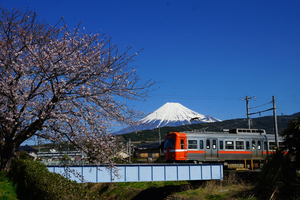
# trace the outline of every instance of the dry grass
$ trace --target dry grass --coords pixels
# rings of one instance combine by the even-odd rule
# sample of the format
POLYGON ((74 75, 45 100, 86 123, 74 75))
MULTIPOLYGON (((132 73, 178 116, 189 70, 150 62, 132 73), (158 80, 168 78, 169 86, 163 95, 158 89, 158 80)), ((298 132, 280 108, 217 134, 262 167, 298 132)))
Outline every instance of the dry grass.
POLYGON ((196 186, 189 188, 183 188, 183 191, 177 192, 173 194, 174 197, 183 199, 187 199, 210 200, 233 199, 244 199, 244 200, 248 199, 255 200, 252 190, 254 186, 250 184, 244 182, 238 177, 234 175, 227 177, 229 178, 223 181, 216 180, 212 180, 203 182, 197 186, 196 186))
POLYGON ((244 182, 238 177, 234 175, 228 177, 222 181, 217 180, 201 181, 179 182, 161 182, 127 183, 122 183, 95 184, 92 190, 96 191, 100 194, 103 199, 108 199, 112 200, 119 199, 144 199, 142 200, 150 199, 154 199, 158 200, 162 199, 173 200, 177 199, 184 200, 192 199, 215 200, 227 199, 250 200, 255 200, 252 193, 253 185, 244 182))

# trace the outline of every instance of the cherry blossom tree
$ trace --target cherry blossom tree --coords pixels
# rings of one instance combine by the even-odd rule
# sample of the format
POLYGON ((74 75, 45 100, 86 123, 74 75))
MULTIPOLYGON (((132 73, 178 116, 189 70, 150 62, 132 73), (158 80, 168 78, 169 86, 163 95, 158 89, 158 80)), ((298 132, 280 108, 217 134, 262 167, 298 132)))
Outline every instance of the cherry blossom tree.
POLYGON ((36 13, 29 10, 8 10, 0 8, 1 13, 0 20, 0 138, 1 163, 0 170, 9 170, 10 164, 18 147, 25 141, 35 136, 54 142, 59 143, 67 141, 88 154, 94 162, 112 165, 113 161, 112 157, 122 148, 116 141, 115 137, 109 133, 115 123, 131 125, 141 113, 131 108, 125 101, 130 100, 145 100, 155 82, 150 80, 144 81, 137 75, 135 69, 129 66, 130 62, 137 53, 128 56, 130 47, 123 53, 119 53, 116 45, 111 44, 111 39, 103 34, 88 34, 78 26, 73 29, 68 28, 62 18, 56 25, 51 26, 44 21, 39 21, 36 13))

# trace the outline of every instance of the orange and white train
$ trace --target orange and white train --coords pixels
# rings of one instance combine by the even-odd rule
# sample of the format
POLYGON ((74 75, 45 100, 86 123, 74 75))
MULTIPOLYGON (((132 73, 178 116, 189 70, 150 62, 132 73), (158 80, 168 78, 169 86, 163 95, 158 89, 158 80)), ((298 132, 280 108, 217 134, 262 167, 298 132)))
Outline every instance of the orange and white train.
MULTIPOLYGON (((228 130, 223 130, 223 132, 203 132, 199 131, 177 132, 171 132, 165 135, 164 148, 164 156, 165 162, 193 162, 197 163, 210 162, 223 162, 224 166, 234 163, 234 164, 243 163, 247 160, 251 160, 252 162, 259 163, 263 161, 271 154, 275 152, 275 134, 266 134, 265 130, 261 129, 244 129, 238 128, 236 129, 228 130)), ((279 144, 279 148, 284 148, 284 142, 282 137, 278 137, 279 144)))

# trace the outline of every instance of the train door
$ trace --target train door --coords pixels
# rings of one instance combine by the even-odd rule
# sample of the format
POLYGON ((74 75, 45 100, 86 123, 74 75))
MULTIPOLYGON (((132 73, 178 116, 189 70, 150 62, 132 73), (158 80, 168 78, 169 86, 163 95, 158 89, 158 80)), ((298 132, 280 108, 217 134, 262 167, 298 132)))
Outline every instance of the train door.
POLYGON ((251 150, 252 158, 262 158, 263 156, 263 149, 262 144, 263 144, 261 140, 252 140, 251 143, 251 150))
POLYGON ((206 159, 214 159, 218 158, 218 148, 217 141, 218 143, 217 139, 207 138, 206 141, 206 147, 205 145, 206 149, 205 153, 206 155, 206 159))
POLYGON ((178 152, 179 156, 179 159, 183 159, 186 160, 187 156, 187 141, 186 137, 179 137, 180 143, 180 151, 178 152))

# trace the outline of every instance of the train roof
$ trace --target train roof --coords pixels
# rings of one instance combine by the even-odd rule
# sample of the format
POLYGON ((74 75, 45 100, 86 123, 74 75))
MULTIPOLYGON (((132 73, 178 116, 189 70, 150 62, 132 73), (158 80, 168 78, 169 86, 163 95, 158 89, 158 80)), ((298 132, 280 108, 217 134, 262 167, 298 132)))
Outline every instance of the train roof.
POLYGON ((266 131, 263 129, 251 129, 238 128, 234 129, 223 129, 223 131, 221 132, 214 132, 199 130, 188 131, 184 133, 193 134, 230 134, 247 135, 266 135, 266 131))

